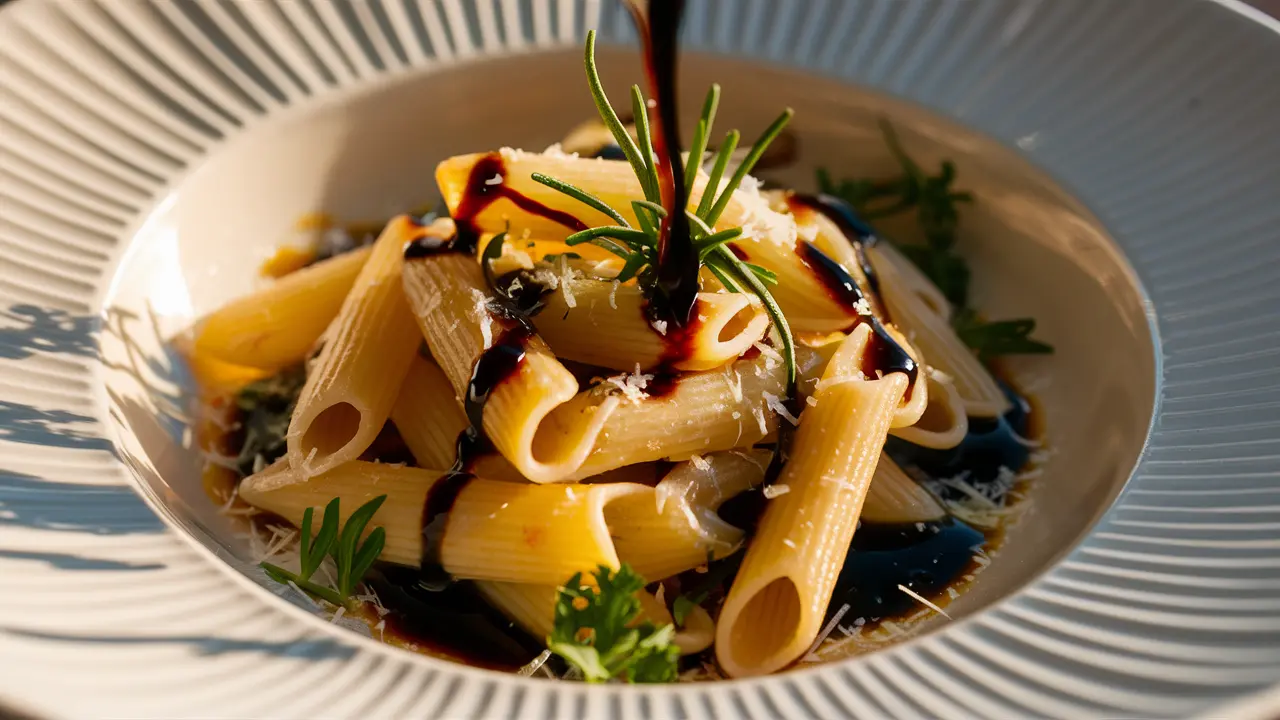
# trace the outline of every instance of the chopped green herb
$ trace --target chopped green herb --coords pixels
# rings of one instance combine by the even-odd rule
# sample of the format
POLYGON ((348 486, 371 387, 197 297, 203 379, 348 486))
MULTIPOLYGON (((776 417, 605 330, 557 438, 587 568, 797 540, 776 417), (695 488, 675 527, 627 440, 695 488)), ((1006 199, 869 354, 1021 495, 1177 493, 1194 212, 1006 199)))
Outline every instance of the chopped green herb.
POLYGON ((250 383, 240 390, 235 397, 235 405, 242 414, 240 421, 244 433, 241 447, 236 460, 239 472, 247 477, 286 454, 286 435, 297 398, 305 382, 305 373, 302 364, 283 370, 276 375, 250 383))
POLYGON ((372 530, 364 541, 359 542, 369 521, 386 499, 386 494, 371 500, 352 513, 340 529, 340 499, 334 498, 326 506, 321 525, 312 540, 313 508, 307 508, 304 512, 300 529, 299 570, 296 574, 266 561, 259 564, 270 578, 283 584, 295 584, 301 589, 336 606, 345 606, 385 545, 385 530, 381 526, 372 530), (327 555, 333 556, 337 570, 336 588, 331 588, 310 580, 327 555))
POLYGON ((952 323, 961 339, 985 360, 999 355, 1054 352, 1052 346, 1030 338, 1036 323, 1028 318, 987 323, 980 321, 967 305, 971 273, 967 261, 955 252, 959 222, 959 204, 974 202, 969 192, 955 190, 956 169, 951 161, 942 161, 938 175, 929 175, 905 152, 895 131, 888 122, 882 121, 881 126, 887 145, 901 167, 902 175, 895 178, 834 180, 824 168, 817 171, 817 181, 821 192, 840 197, 869 221, 912 211, 925 239, 925 244, 898 244, 897 248, 935 284, 954 308, 952 323))
POLYGON ((561 590, 556 604, 554 626, 547 640, 548 648, 581 670, 585 680, 596 683, 619 679, 634 683, 655 683, 670 682, 676 680, 679 649, 671 642, 676 629, 671 625, 656 626, 650 621, 635 623, 642 609, 636 595, 645 585, 644 580, 624 563, 616 573, 603 564, 593 573, 597 588, 582 584, 581 573, 572 576, 561 590))

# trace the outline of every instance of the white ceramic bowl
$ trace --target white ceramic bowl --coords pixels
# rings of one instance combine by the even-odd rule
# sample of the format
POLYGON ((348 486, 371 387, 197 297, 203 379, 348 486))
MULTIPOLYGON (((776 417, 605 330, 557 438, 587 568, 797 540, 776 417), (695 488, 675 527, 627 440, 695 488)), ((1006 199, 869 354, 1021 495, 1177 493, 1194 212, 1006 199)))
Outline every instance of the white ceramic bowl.
MULTIPOLYGON (((2 66, 0 262, 0 490, 0 702, 51 715, 177 716, 728 717, 1179 715, 1211 711, 1280 680, 1280 368, 1278 204, 1280 88, 1278 28, 1232 3, 877 0, 691 2, 682 81, 688 110, 712 79, 724 85, 722 116, 752 134, 784 104, 797 109, 798 163, 774 179, 809 187, 815 165, 860 175, 893 169, 874 122, 888 116, 919 160, 953 159, 979 202, 964 219, 963 250, 975 266, 976 305, 995 316, 1033 315, 1057 354, 1010 363, 1010 371, 1040 400, 1054 454, 1032 488, 1031 515, 1013 530, 997 560, 950 610, 956 620, 875 655, 758 680, 678 687, 594 687, 510 677, 409 654, 335 627, 273 593, 230 524, 199 487, 199 458, 183 444, 190 376, 164 341, 199 315, 252 288, 257 267, 304 213, 321 209, 346 218, 379 218, 434 198, 433 165, 447 155, 507 145, 542 148, 592 111, 580 67, 581 34, 596 25, 610 44, 632 39, 624 12, 595 2, 371 0, 270 3, 21 0, 0 13, 2 66)), ((609 48, 601 57, 607 81, 619 90, 637 77, 635 50, 609 48)))

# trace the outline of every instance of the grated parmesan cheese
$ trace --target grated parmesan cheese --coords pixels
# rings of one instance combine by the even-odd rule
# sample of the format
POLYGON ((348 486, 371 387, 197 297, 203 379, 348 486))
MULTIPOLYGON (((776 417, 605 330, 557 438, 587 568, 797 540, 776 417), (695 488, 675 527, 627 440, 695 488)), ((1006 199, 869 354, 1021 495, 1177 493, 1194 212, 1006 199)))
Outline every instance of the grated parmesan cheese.
POLYGON ((574 278, 574 272, 566 257, 562 255, 560 259, 560 288, 564 296, 567 307, 571 309, 577 306, 576 298, 574 295, 570 286, 571 282, 574 278))
POLYGON ((827 639, 851 607, 848 603, 845 603, 828 622, 821 632, 806 652, 804 656, 804 662, 817 662, 819 659, 814 653, 827 639))
POLYGON ((769 408, 795 426, 799 425, 799 419, 793 415, 783 402, 775 395, 765 391, 762 396, 765 400, 769 408))
POLYGON ((951 616, 938 606, 902 584, 897 585, 899 590, 938 613, 951 620, 951 616))
POLYGON ((617 309, 616 296, 620 283, 617 279, 612 281, 612 285, 609 297, 609 303, 612 309, 617 309))
POLYGON ((790 488, 788 484, 774 483, 763 488, 763 494, 765 498, 770 500, 790 492, 790 488))
POLYGON ((492 186, 501 185, 504 181, 503 176, 499 173, 490 178, 485 180, 484 184, 488 186, 492 186))
POLYGON ((662 320, 652 320, 652 326, 660 335, 665 336, 667 332, 667 322, 662 320))
POLYGON ((797 546, 793 541, 788 538, 784 538, 782 541, 783 544, 790 548, 795 549, 797 546))

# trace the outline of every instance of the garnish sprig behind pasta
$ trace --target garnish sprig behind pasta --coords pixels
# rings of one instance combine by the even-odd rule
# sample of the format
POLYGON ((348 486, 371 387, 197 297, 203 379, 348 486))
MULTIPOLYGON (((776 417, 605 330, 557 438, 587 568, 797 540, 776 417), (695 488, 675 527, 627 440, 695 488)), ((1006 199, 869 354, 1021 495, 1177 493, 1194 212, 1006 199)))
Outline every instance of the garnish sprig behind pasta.
POLYGON ((1052 346, 1031 338, 1037 324, 1032 317, 989 322, 982 319, 968 306, 970 271, 967 261, 956 252, 961 204, 973 203, 972 193, 955 189, 956 167, 951 161, 944 159, 937 174, 930 174, 906 153, 893 126, 883 119, 880 125, 887 146, 901 168, 902 175, 895 178, 833 180, 824 168, 816 171, 820 191, 840 198, 856 209, 864 220, 873 221, 913 211, 925 244, 896 244, 897 248, 931 280, 953 306, 952 324, 960 338, 984 360, 1007 354, 1044 354, 1053 352, 1052 346))
MULTIPOLYGON (((616 279, 623 282, 636 279, 649 298, 655 293, 656 270, 663 240, 660 228, 668 212, 663 208, 647 116, 647 105, 639 86, 632 85, 631 95, 638 142, 631 137, 613 109, 600 81, 594 54, 595 34, 588 32, 585 54, 586 75, 597 110, 635 172, 645 197, 631 202, 639 227, 633 227, 622 215, 586 190, 536 172, 532 178, 606 215, 617 224, 592 228, 572 234, 565 240, 569 246, 590 242, 622 258, 625 264, 616 279)), ((796 375, 793 337, 785 317, 766 286, 778 282, 775 274, 766 269, 740 260, 727 244, 741 235, 742 228, 713 229, 734 193, 774 139, 789 122, 794 112, 788 108, 760 135, 742 163, 720 187, 740 133, 730 130, 715 156, 708 183, 696 210, 685 208, 698 260, 729 292, 750 292, 760 299, 780 337, 788 378, 789 392, 792 396, 796 375)), ((720 95, 719 85, 713 85, 707 95, 684 168, 675 169, 676 180, 691 191, 712 129, 720 95)))
POLYGON ((641 604, 636 595, 645 585, 644 580, 625 563, 616 572, 602 565, 593 574, 596 586, 583 585, 581 573, 573 575, 560 590, 555 609, 554 626, 547 640, 548 648, 579 669, 586 681, 596 683, 619 679, 635 683, 669 683, 676 679, 679 648, 673 643, 674 625, 657 626, 648 621, 635 623, 641 612, 641 604))
POLYGON ((340 500, 334 497, 326 506, 320 527, 312 540, 313 508, 307 508, 304 512, 300 529, 299 554, 299 571, 294 573, 271 563, 263 562, 259 564, 270 578, 282 584, 294 584, 299 588, 336 606, 345 606, 364 576, 380 554, 385 544, 385 530, 381 527, 374 528, 362 544, 360 539, 369 521, 386 499, 386 494, 371 500, 352 513, 344 524, 340 523, 340 500), (331 588, 311 580, 327 555, 333 556, 337 571, 336 588, 331 588))

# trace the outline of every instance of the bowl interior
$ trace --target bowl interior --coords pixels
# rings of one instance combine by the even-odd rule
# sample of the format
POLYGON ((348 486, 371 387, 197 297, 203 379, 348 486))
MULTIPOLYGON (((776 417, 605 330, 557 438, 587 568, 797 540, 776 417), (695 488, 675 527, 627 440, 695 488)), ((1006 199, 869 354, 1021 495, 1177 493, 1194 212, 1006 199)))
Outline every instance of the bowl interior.
MULTIPOLYGON (((201 457, 192 447, 186 425, 192 378, 165 341, 220 304, 255 287, 259 265, 279 245, 302 240, 294 226, 303 214, 322 210, 345 220, 374 220, 436 201, 434 166, 448 155, 507 146, 542 149, 592 113, 577 50, 497 59, 411 76, 296 110, 241 132, 174 188, 141 227, 123 257, 106 302, 109 332, 103 336, 104 380, 120 452, 133 467, 140 491, 170 520, 239 571, 260 580, 244 538, 201 488, 201 457)), ((972 261, 974 304, 990 318, 1033 316, 1056 354, 1011 360, 1006 368, 1012 379, 1036 399, 1047 435, 1048 460, 1030 488, 1029 511, 1009 533, 998 558, 950 610, 955 617, 976 611, 1021 587, 1073 547, 1116 496, 1137 461, 1151 421, 1155 392, 1155 349, 1143 294, 1122 255, 1087 209, 1013 151, 916 107, 829 80, 737 61, 690 54, 683 61, 684 110, 694 112, 709 81, 724 85, 720 127, 737 126, 750 139, 785 105, 795 108, 799 155, 795 165, 767 177, 810 190, 815 166, 825 166, 838 176, 889 175, 897 170, 876 126, 880 116, 893 121, 916 160, 934 168, 943 157, 956 161, 961 185, 978 198, 962 217, 962 253, 972 261)), ((634 50, 609 50, 602 54, 602 68, 616 99, 638 75, 634 50)), ((905 226, 887 225, 887 234, 910 232, 905 226)))

